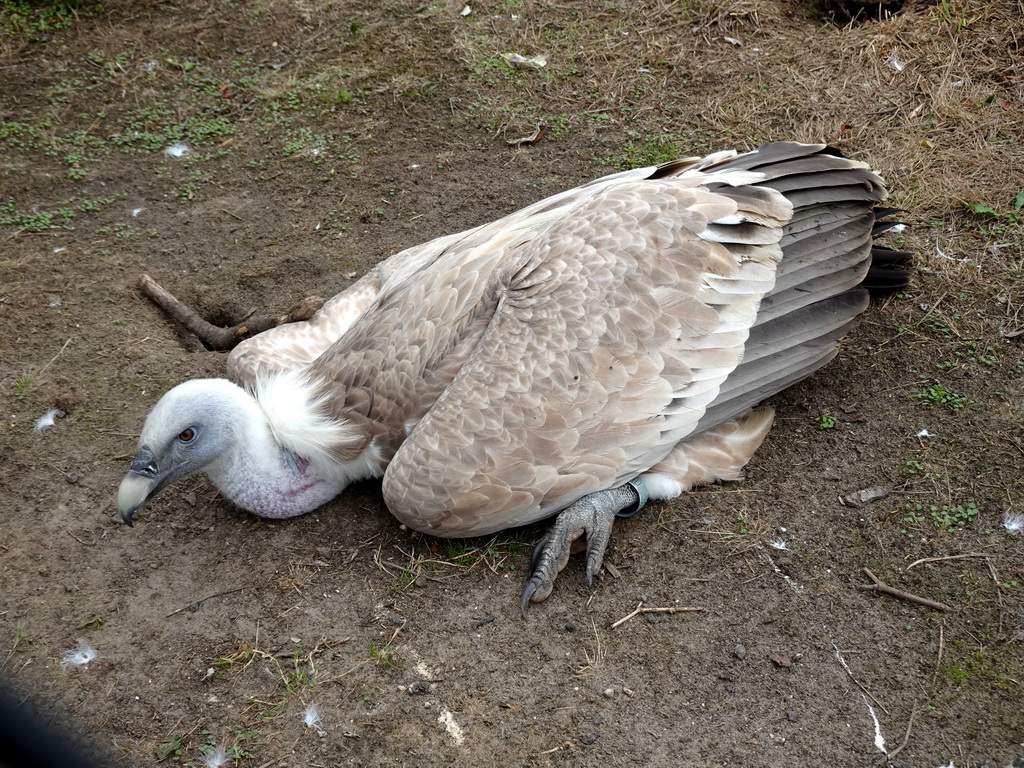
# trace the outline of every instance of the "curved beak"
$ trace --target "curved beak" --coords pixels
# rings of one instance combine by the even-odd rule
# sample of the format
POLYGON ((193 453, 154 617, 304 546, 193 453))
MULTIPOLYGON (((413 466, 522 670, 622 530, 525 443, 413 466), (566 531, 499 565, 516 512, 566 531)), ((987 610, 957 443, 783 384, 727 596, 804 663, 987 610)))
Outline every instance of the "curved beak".
POLYGON ((134 513, 160 491, 173 477, 172 473, 159 467, 156 458, 149 447, 143 446, 136 455, 129 471, 120 484, 117 496, 118 511, 123 522, 131 527, 134 513))

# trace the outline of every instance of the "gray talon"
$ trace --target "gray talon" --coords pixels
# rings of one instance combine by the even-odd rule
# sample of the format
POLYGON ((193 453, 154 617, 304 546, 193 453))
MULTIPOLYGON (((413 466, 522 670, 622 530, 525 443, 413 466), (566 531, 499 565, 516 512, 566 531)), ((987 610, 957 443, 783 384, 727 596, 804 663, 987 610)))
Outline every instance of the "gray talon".
POLYGON ((638 479, 617 488, 590 493, 559 513, 553 526, 535 548, 531 557, 531 566, 533 573, 522 594, 521 607, 524 618, 531 602, 541 602, 551 594, 557 574, 568 564, 571 544, 581 535, 587 535, 587 564, 586 569, 588 584, 592 584, 593 578, 600 570, 616 515, 620 510, 635 508, 647 497, 638 488, 643 489, 642 481, 638 479))

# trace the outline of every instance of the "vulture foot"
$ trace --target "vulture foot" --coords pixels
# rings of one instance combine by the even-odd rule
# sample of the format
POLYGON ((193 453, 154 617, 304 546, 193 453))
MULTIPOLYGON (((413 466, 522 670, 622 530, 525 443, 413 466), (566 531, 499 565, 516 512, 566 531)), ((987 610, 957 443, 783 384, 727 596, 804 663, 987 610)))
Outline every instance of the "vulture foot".
POLYGON ((522 593, 521 608, 524 618, 531 602, 541 602, 551 594, 557 574, 568 564, 572 543, 585 533, 587 537, 587 583, 592 583, 594 575, 600 570, 615 518, 619 515, 626 516, 640 509, 647 500, 646 490, 641 480, 637 479, 620 487, 588 494, 558 514, 555 523, 535 548, 531 558, 532 577, 522 593))

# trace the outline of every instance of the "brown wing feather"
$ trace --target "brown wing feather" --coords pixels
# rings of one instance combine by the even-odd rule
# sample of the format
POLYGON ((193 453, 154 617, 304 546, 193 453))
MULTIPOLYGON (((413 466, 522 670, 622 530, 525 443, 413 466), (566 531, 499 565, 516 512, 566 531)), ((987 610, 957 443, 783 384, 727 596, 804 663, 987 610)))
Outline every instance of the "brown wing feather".
POLYGON ((384 478, 385 501, 398 517, 413 527, 446 536, 475 535, 514 526, 550 515, 584 494, 623 482, 658 463, 696 424, 721 384, 738 363, 761 296, 772 287, 781 228, 792 212, 782 196, 773 192, 741 196, 751 218, 775 224, 750 224, 737 220, 738 204, 727 192, 709 193, 677 180, 619 185, 591 199, 528 246, 476 351, 397 453, 384 478), (711 220, 736 220, 733 231, 718 234, 741 242, 738 249, 700 238, 711 220))

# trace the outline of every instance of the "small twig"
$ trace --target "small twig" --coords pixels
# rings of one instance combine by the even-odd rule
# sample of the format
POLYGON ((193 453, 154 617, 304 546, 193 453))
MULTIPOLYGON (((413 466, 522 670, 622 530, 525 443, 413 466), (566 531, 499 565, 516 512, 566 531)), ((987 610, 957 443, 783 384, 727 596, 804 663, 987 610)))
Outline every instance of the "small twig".
POLYGON ((993 581, 997 598, 998 606, 998 622, 999 620, 998 631, 1000 636, 1003 631, 1003 613, 1002 586, 994 565, 990 559, 986 559, 986 563, 993 581))
POLYGON ((61 355, 70 343, 73 337, 69 337, 65 342, 61 348, 45 366, 39 371, 39 375, 45 372, 48 367, 61 355))
POLYGON ((868 568, 862 569, 866 574, 874 583, 871 585, 858 585, 862 589, 869 589, 884 593, 896 597, 921 604, 938 610, 947 611, 952 609, 944 604, 897 589, 886 584, 877 578, 868 568))
POLYGON ((85 546, 95 546, 95 543, 86 542, 81 539, 70 531, 66 531, 70 536, 81 544, 85 546))
POLYGON ((229 328, 214 325, 205 320, 194 310, 177 299, 148 275, 144 274, 140 279, 140 290, 165 313, 181 324, 208 348, 215 351, 228 351, 245 339, 282 324, 307 320, 324 305, 324 299, 315 296, 304 299, 281 315, 263 315, 249 318, 229 328))
POLYGON ((935 669, 932 680, 931 686, 934 689, 940 669, 944 651, 944 626, 940 622, 939 627, 939 636, 937 657, 935 669))
POLYGON ((1000 580, 994 566, 990 560, 986 560, 987 565, 992 579, 997 588, 999 588, 1001 584, 1000 580))
POLYGON ((689 612, 703 612, 707 609, 698 607, 644 607, 642 601, 631 613, 615 622, 609 628, 615 629, 638 615, 646 613, 666 613, 689 612))
POLYGON ((249 587, 241 587, 213 594, 195 601, 166 615, 167 618, 187 610, 195 610, 203 603, 213 598, 235 593, 242 591, 249 587))
POLYGON ((962 554, 948 556, 928 558, 923 558, 915 561, 905 568, 908 571, 918 565, 923 563, 970 558, 986 558, 990 555, 979 553, 968 553, 962 554))
POLYGON ((890 761, 907 746, 917 708, 917 703, 915 702, 912 708, 903 740, 897 748, 891 751, 882 758, 877 761, 875 765, 881 765, 890 761))

